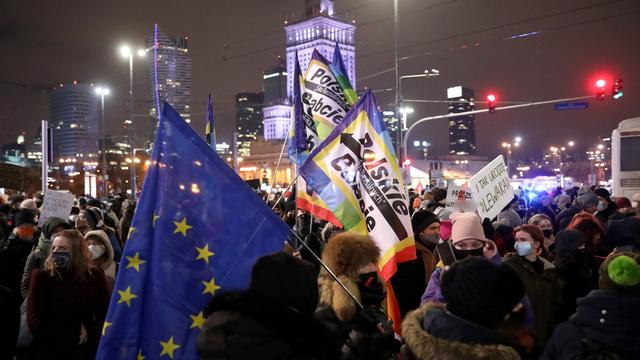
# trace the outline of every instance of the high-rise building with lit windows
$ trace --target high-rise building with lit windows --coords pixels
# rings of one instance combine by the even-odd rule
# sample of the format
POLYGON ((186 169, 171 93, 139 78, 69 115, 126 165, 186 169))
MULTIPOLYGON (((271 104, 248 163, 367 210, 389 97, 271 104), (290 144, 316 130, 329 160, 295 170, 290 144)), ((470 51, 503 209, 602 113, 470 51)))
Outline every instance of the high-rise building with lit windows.
POLYGON ((162 110, 162 103, 166 101, 173 106, 178 113, 188 122, 190 122, 190 96, 192 63, 188 48, 188 37, 169 37, 156 26, 152 36, 146 42, 147 59, 149 59, 147 69, 149 88, 149 114, 153 119, 153 131, 157 128, 158 115, 162 110))
POLYGON ((95 88, 88 84, 80 84, 74 81, 73 83, 60 85, 50 94, 50 110, 49 123, 53 130, 54 160, 64 159, 74 163, 98 158, 99 116, 99 110, 98 106, 99 98, 95 93, 95 88))
POLYGON ((240 156, 245 157, 250 155, 250 144, 263 134, 263 108, 264 98, 263 93, 257 93, 246 92, 236 94, 235 100, 236 110, 236 127, 238 152, 240 156))
MULTIPOLYGON (((449 118, 449 154, 460 155, 474 155, 476 151, 475 138, 475 115, 465 115, 463 116, 449 118)), ((455 86, 447 89, 447 99, 449 100, 448 113, 460 113, 475 110, 474 97, 474 90, 460 86, 455 86)))
POLYGON ((265 140, 282 140, 286 138, 288 134, 288 128, 291 116, 291 103, 287 97, 287 71, 283 64, 270 68, 263 73, 264 95, 264 109, 263 113, 264 119, 264 136, 265 140))

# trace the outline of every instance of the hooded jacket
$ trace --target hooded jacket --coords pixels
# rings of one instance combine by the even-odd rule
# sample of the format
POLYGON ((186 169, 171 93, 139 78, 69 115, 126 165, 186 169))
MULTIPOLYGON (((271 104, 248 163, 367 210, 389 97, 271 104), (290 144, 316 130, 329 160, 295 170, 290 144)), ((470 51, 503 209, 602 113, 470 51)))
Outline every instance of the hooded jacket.
POLYGON ((622 359, 640 359, 640 332, 638 332, 637 325, 640 321, 640 297, 632 296, 611 290, 593 290, 584 298, 578 300, 578 307, 574 316, 568 321, 557 326, 553 335, 546 347, 541 360, 570 359, 582 353, 583 349, 583 340, 587 339, 610 349, 620 355, 622 359))
POLYGON ((116 265, 114 262, 114 253, 113 248, 109 239, 107 235, 104 231, 100 230, 92 230, 87 232, 84 236, 85 240, 88 240, 90 237, 101 242, 105 247, 105 253, 107 256, 101 266, 105 274, 110 291, 111 290, 115 281, 116 271, 116 265))
POLYGON ((436 360, 458 360, 462 359, 469 360, 483 359, 500 360, 516 360, 521 358, 517 351, 496 333, 489 329, 457 317, 446 311, 444 305, 433 303, 425 303, 418 309, 411 312, 407 315, 402 325, 403 336, 405 343, 403 350, 403 359, 436 360))
POLYGON ((63 219, 56 217, 49 217, 44 222, 42 226, 42 233, 35 250, 30 253, 26 261, 23 272, 21 284, 21 294, 23 298, 26 298, 29 292, 31 281, 31 276, 34 269, 43 268, 45 261, 48 256, 53 239, 51 237, 54 230, 59 227, 63 227, 66 229, 70 229, 71 227, 68 222, 63 219))

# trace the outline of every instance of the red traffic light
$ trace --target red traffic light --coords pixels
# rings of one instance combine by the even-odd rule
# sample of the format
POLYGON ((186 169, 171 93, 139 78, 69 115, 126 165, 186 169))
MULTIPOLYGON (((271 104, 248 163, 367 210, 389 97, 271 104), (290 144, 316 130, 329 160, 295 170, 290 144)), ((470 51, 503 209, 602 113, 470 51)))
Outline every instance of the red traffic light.
POLYGON ((597 87, 602 88, 604 88, 606 85, 606 81, 602 79, 598 79, 595 83, 597 87))
POLYGON ((487 97, 487 100, 490 102, 495 102, 496 98, 497 97, 493 94, 489 94, 487 97))

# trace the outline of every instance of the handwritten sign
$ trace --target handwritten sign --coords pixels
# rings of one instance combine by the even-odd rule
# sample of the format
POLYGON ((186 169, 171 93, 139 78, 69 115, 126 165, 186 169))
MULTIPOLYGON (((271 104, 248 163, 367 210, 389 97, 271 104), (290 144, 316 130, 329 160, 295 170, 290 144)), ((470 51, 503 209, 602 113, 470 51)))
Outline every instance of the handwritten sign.
POLYGON ((513 200, 514 193, 509 181, 508 172, 503 159, 502 155, 500 155, 471 178, 469 182, 472 192, 472 196, 478 204, 477 210, 481 218, 487 218, 492 219, 498 215, 503 208, 513 200))
POLYGON ((47 190, 40 211, 39 226, 49 217, 58 217, 62 219, 67 220, 70 214, 74 201, 74 195, 65 191, 47 190))
POLYGON ((465 212, 474 212, 477 208, 478 204, 473 198, 471 190, 467 182, 463 186, 450 185, 448 188, 446 201, 445 205, 445 209, 451 212, 462 210, 465 212))

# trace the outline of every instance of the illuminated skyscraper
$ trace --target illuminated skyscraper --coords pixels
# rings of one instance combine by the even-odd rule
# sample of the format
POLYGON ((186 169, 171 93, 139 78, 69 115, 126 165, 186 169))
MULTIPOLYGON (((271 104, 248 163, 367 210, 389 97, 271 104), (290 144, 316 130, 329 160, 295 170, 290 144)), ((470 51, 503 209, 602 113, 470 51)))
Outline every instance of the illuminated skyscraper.
POLYGON ((264 89, 264 136, 265 140, 281 140, 286 138, 288 133, 288 128, 291 116, 291 104, 287 96, 287 73, 284 65, 280 65, 269 69, 263 73, 264 89))
POLYGON ((166 101, 174 107, 186 121, 190 123, 190 93, 192 61, 188 51, 188 37, 169 37, 156 27, 153 35, 147 39, 146 46, 149 62, 146 67, 149 81, 149 113, 153 120, 153 127, 154 133, 157 126, 158 113, 162 111, 162 103, 166 101))
MULTIPOLYGON (((466 115, 462 116, 449 118, 449 154, 460 155, 474 155, 476 151, 475 138, 475 115, 466 115)), ((447 88, 447 98, 450 102, 448 108, 449 113, 459 113, 475 110, 474 97, 474 93, 472 89, 459 86, 447 88)))
POLYGON ((80 84, 74 83, 59 86, 50 94, 50 125, 53 129, 54 158, 57 162, 60 158, 75 159, 73 163, 97 159, 98 155, 99 119, 98 97, 93 86, 88 84, 80 84))
POLYGON ((250 155, 250 146, 251 142, 256 140, 258 136, 263 134, 263 107, 264 97, 262 93, 254 93, 247 92, 236 94, 235 102, 236 106, 236 126, 239 155, 245 157, 250 155))

